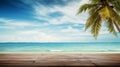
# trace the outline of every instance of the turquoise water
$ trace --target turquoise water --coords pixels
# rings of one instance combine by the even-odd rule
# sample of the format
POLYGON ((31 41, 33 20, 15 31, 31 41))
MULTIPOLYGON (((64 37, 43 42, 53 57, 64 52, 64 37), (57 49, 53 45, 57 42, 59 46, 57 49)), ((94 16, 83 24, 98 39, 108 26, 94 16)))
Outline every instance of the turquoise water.
POLYGON ((117 43, 113 42, 109 43, 106 42, 102 43, 103 42, 99 43, 101 42, 97 43, 80 43, 76 42, 72 43, 66 42, 68 43, 0 43, 0 52, 19 52, 17 53, 22 52, 39 52, 37 53, 46 52, 120 52, 120 42, 115 42, 117 43))

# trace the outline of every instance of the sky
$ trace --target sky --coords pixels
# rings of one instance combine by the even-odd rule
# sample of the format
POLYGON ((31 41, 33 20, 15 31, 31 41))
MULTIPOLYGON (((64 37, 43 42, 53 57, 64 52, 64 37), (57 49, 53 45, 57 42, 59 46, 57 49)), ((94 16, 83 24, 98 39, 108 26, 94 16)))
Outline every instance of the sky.
POLYGON ((88 0, 0 0, 0 42, 119 42, 120 40, 120 34, 118 34, 118 37, 113 36, 113 35, 108 32, 105 24, 103 24, 103 26, 97 39, 97 41, 90 32, 90 30, 85 31, 85 26, 86 20, 88 17, 88 13, 86 12, 79 15, 76 15, 77 12, 79 8, 82 4, 88 3, 88 0))

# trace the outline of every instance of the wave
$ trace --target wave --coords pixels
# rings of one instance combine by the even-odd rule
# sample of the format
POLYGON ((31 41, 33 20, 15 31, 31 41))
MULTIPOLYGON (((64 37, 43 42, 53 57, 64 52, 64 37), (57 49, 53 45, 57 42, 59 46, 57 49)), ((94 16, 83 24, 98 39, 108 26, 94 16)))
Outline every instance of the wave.
POLYGON ((47 50, 50 52, 64 52, 61 50, 47 50))

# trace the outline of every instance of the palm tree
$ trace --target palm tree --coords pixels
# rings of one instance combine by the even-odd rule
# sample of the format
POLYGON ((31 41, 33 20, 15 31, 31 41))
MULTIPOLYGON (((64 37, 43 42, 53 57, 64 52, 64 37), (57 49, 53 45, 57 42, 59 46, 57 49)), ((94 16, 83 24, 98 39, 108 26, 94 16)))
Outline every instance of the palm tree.
POLYGON ((78 14, 82 13, 83 12, 87 11, 89 12, 89 16, 86 23, 85 29, 86 31, 89 27, 91 30, 91 32, 96 39, 98 35, 101 28, 103 22, 105 22, 108 28, 108 30, 109 32, 115 34, 113 35, 117 36, 117 32, 120 32, 120 13, 119 15, 120 11, 120 0, 90 0, 89 3, 82 5, 79 9, 78 14))

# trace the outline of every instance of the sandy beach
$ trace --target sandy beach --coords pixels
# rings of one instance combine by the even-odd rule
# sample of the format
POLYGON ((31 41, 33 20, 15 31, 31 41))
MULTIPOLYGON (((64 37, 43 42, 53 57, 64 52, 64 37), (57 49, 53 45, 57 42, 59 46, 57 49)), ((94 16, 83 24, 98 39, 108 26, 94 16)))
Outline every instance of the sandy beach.
POLYGON ((34 54, 30 53, 26 53, 28 54, 22 53, 1 53, 0 56, 0 67, 12 67, 10 66, 14 67, 12 66, 17 67, 31 67, 42 66, 40 67, 47 66, 79 66, 84 67, 82 66, 89 67, 104 66, 120 66, 120 53, 39 53, 41 54, 32 53, 34 54))

